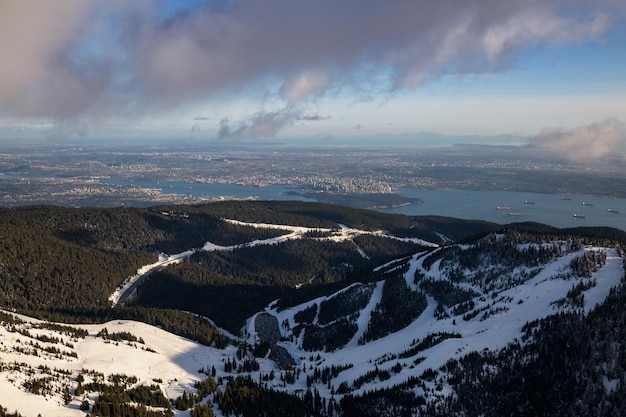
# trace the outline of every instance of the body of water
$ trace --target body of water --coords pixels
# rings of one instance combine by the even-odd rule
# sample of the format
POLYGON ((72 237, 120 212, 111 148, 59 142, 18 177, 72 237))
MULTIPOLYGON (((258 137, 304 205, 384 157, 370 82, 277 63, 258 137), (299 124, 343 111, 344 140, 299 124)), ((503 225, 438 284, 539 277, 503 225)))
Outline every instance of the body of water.
MULTIPOLYGON (((467 219, 484 220, 501 224, 516 222, 533 221, 559 227, 594 226, 609 226, 626 230, 626 199, 573 194, 561 195, 508 191, 436 190, 401 188, 400 193, 404 196, 423 200, 422 204, 414 204, 378 211, 411 215, 436 215, 467 219)), ((106 179, 103 183, 126 186, 131 185, 142 187, 159 189, 166 193, 186 194, 201 197, 214 197, 223 196, 243 199, 254 198, 264 200, 289 200, 314 201, 307 198, 287 193, 301 192, 300 188, 284 186, 272 185, 261 187, 232 184, 210 184, 179 182, 135 182, 117 179, 106 179)))
POLYGON ((191 183, 179 181, 155 182, 157 181, 134 181, 113 178, 100 180, 101 183, 112 185, 131 186, 146 188, 158 189, 167 194, 171 194, 190 195, 198 197, 234 197, 240 199, 285 200, 316 201, 302 196, 287 194, 295 192, 304 192, 300 188, 294 187, 275 185, 271 185, 260 187, 251 185, 191 183))
POLYGON ((609 226, 626 230, 626 199, 573 194, 561 195, 508 191, 435 190, 401 189, 400 192, 407 197, 422 198, 423 204, 406 206, 382 210, 386 212, 413 215, 438 215, 459 218, 484 220, 502 224, 526 221, 533 221, 559 227, 594 226, 609 226))

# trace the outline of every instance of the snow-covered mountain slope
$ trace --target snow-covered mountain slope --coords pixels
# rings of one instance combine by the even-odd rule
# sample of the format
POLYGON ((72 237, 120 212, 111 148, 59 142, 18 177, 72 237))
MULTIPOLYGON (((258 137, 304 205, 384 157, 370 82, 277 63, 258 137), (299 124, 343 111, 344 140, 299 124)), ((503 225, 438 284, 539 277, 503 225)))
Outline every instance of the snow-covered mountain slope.
POLYGON ((191 390, 194 382, 204 378, 198 371, 201 367, 220 366, 222 357, 235 354, 233 347, 220 351, 187 340, 146 324, 132 321, 116 321, 98 325, 82 325, 78 326, 60 325, 5 313, 16 320, 10 322, 5 319, 0 329, 0 405, 11 411, 16 410, 25 416, 38 415, 52 416, 85 415, 84 411, 78 409, 83 399, 92 403, 97 394, 87 392, 75 395, 79 380, 84 378, 83 385, 100 380, 108 383, 116 374, 137 378, 135 385, 157 385, 166 398, 174 398, 181 395, 184 390, 191 390), (64 400, 64 393, 67 388, 72 396, 64 400))
MULTIPOLYGON (((316 384, 321 396, 329 396, 338 391, 356 394, 402 383, 410 377, 419 377, 428 369, 437 369, 453 358, 458 358, 470 352, 501 348, 520 337, 524 323, 562 311, 588 311, 606 298, 611 287, 619 284, 624 275, 623 266, 624 261, 615 248, 586 246, 580 247, 569 242, 528 242, 511 240, 511 236, 493 235, 472 245, 446 247, 433 252, 416 254, 402 265, 390 269, 383 275, 386 279, 373 283, 359 283, 329 297, 320 298, 290 309, 278 311, 270 306, 267 311, 278 319, 283 340, 277 343, 289 351, 302 369, 348 368, 333 378, 330 384, 316 384), (372 318, 385 304, 399 307, 384 310, 387 314, 377 321, 382 330, 373 330, 372 318), (405 326, 395 324, 405 319, 402 315, 409 308, 414 308, 410 323, 405 326), (405 288, 393 290, 390 284, 399 276, 404 280, 405 288), (426 299, 425 305, 415 309, 413 300, 421 295, 426 299), (322 348, 318 348, 313 335, 323 334, 322 348), (340 308, 331 304, 341 298, 340 308), (340 310, 336 316, 332 316, 331 308, 340 310)), ((248 332, 255 335, 254 320, 250 320, 248 332)))
MULTIPOLYGON (((276 237, 229 246, 222 246, 207 241, 202 248, 189 250, 173 255, 160 254, 157 262, 144 266, 137 270, 137 274, 129 277, 123 282, 118 287, 109 297, 109 301, 115 306, 132 295, 137 285, 152 272, 183 261, 198 251, 231 251, 245 247, 252 247, 262 245, 276 245, 290 240, 301 239, 306 235, 313 232, 323 234, 323 237, 308 238, 314 240, 340 242, 348 240, 353 241, 354 236, 365 235, 370 235, 414 243, 427 247, 438 247, 437 244, 417 238, 404 238, 391 235, 382 230, 372 232, 341 225, 336 229, 303 227, 278 224, 250 223, 229 219, 224 219, 226 222, 242 226, 283 230, 289 232, 276 237)), ((364 258, 369 257, 357 244, 357 249, 364 258)))
MULTIPOLYGON (((433 371, 472 352, 496 351, 512 343, 523 343, 523 326, 528 322, 560 312, 575 312, 586 314, 607 297, 611 288, 620 284, 624 277, 624 255, 621 247, 589 245, 572 240, 540 239, 508 232, 489 235, 470 244, 445 246, 393 261, 377 268, 375 280, 354 283, 333 294, 282 310, 274 303, 248 320, 240 339, 224 349, 202 346, 145 324, 129 321, 115 321, 100 325, 65 326, 47 323, 8 313, 0 317, 0 405, 25 415, 85 415, 80 406, 92 407, 100 393, 93 382, 111 385, 122 379, 129 390, 143 385, 160 392, 164 398, 173 399, 198 390, 193 385, 213 374, 221 391, 226 391, 229 380, 237 376, 248 375, 261 386, 300 396, 312 391, 329 403, 338 401, 347 394, 354 396, 403 384, 427 402, 453 394, 451 386, 432 378, 433 371)), ((221 416, 216 393, 198 401, 221 416)), ((170 412, 167 406, 150 406, 154 411, 170 412)), ((190 415, 174 408, 175 415, 190 415)))

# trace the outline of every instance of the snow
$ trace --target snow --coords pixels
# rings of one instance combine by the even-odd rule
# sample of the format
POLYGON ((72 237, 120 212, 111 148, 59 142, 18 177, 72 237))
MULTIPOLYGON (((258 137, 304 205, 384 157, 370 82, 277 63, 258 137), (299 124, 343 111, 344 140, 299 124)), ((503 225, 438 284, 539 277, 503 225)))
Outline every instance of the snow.
MULTIPOLYGON (((406 367, 386 381, 375 381, 376 389, 390 387, 403 382, 410 376, 420 376, 427 368, 438 369, 452 358, 459 358, 473 351, 500 349, 520 337, 523 324, 555 312, 552 303, 566 296, 576 279, 557 278, 568 266, 573 257, 582 255, 584 251, 601 249, 607 252, 607 264, 594 274, 598 284, 584 292, 586 301, 584 308, 586 313, 607 297, 611 288, 618 285, 624 273, 622 262, 615 249, 589 247, 561 257, 545 266, 539 274, 522 284, 499 293, 496 300, 487 297, 481 303, 477 297, 475 309, 479 309, 489 304, 494 307, 506 307, 509 311, 501 311, 481 321, 481 313, 467 322, 460 316, 442 320, 433 319, 437 302, 428 296, 428 306, 418 319, 402 330, 365 345, 357 345, 358 338, 365 331, 371 311, 380 299, 382 292, 382 282, 378 283, 369 303, 361 312, 357 321, 358 329, 356 335, 345 347, 334 352, 321 353, 322 361, 308 361, 306 357, 317 356, 317 352, 300 351, 296 343, 291 343, 289 350, 301 357, 307 370, 310 365, 324 367, 354 364, 351 368, 342 372, 332 383, 336 387, 343 382, 351 383, 356 379, 377 367, 381 370, 389 369, 399 361, 409 365, 418 357, 426 358, 410 370, 406 367), (439 332, 459 333, 462 338, 450 338, 409 358, 381 362, 376 360, 386 355, 407 351, 414 341, 439 332)), ((422 259, 418 253, 412 258, 410 267, 405 277, 411 285, 415 270, 421 267, 422 259)), ((281 322, 286 319, 293 325, 291 318, 303 305, 274 313, 281 322)), ((445 279, 438 270, 438 265, 434 264, 429 271, 421 271, 435 279, 445 279)), ((353 393, 358 394, 374 388, 367 383, 353 393)), ((321 395, 329 395, 329 391, 320 385, 319 390, 321 395)))
POLYGON ((111 301, 113 307, 117 305, 124 293, 128 291, 137 283, 152 272, 163 268, 172 264, 178 263, 190 256, 195 252, 191 250, 174 255, 170 255, 160 254, 157 262, 139 268, 136 275, 127 278, 109 297, 109 301, 111 301))
POLYGON ((369 302, 364 309, 360 311, 359 317, 357 320, 358 329, 353 338, 348 343, 345 348, 348 352, 351 348, 353 349, 358 347, 358 340, 364 335, 371 317, 372 312, 380 301, 382 297, 382 288, 384 283, 385 282, 381 281, 377 283, 369 302))
MULTIPOLYGON (((601 250, 607 253, 606 264, 592 275, 598 284, 584 291, 584 312, 588 312, 607 297, 611 288, 619 284, 624 274, 623 260, 613 248, 585 247, 577 252, 564 255, 544 265, 538 274, 519 285, 501 291, 493 298, 490 293, 474 299, 476 310, 484 307, 503 308, 481 321, 482 312, 466 322, 460 315, 437 321, 434 316, 437 302, 429 295, 427 308, 415 321, 399 331, 363 345, 357 344, 367 327, 372 312, 382 296, 383 281, 377 282, 367 305, 358 312, 356 333, 346 346, 333 352, 303 351, 301 347, 302 333, 298 339, 290 337, 295 324, 294 315, 309 306, 337 295, 325 296, 279 312, 273 302, 263 310, 277 317, 285 341, 278 342, 295 358, 298 367, 306 370, 295 383, 284 387, 278 376, 267 384, 275 389, 291 392, 300 392, 306 388, 306 373, 312 374, 311 367, 350 366, 331 381, 335 389, 343 382, 351 384, 358 378, 375 369, 388 370, 399 362, 404 365, 400 373, 390 372, 391 376, 387 381, 376 380, 364 383, 355 393, 392 386, 404 382, 410 376, 420 376, 427 368, 438 369, 452 358, 459 358, 471 352, 498 349, 520 338, 522 326, 528 322, 556 312, 555 301, 562 299, 579 279, 567 275, 571 260, 587 251, 601 250), (411 348, 417 341, 439 332, 457 333, 461 338, 450 338, 405 359, 388 359, 411 348), (286 320, 288 328, 281 326, 286 320)), ((158 383, 167 398, 179 397, 185 390, 193 392, 193 383, 206 378, 198 369, 216 367, 218 377, 230 375, 224 372, 224 362, 235 357, 236 346, 220 349, 204 346, 143 323, 125 320, 96 325, 78 325, 90 333, 85 339, 71 340, 68 336, 56 334, 62 341, 61 350, 75 353, 77 357, 64 356, 60 359, 46 354, 35 356, 20 352, 33 338, 11 331, 10 326, 0 326, 0 363, 5 365, 0 373, 0 404, 11 412, 16 410, 25 416, 84 416, 78 407, 83 398, 75 398, 67 407, 62 403, 61 394, 44 396, 27 393, 21 385, 28 372, 8 370, 6 365, 18 363, 37 369, 42 366, 69 371, 69 380, 73 389, 76 385, 76 378, 83 369, 101 372, 106 376, 121 374, 136 376, 139 384, 154 384, 157 378, 162 381, 158 383), (128 332, 143 340, 146 344, 110 343, 95 335, 106 327, 110 333, 128 332)), ((315 228, 236 222, 255 227, 280 228, 289 233, 270 239, 256 240, 242 245, 221 246, 208 242, 200 249, 193 249, 174 255, 161 254, 157 262, 141 268, 110 296, 114 306, 121 297, 150 272, 184 260, 198 250, 232 250, 238 247, 273 244, 290 239, 298 239, 315 228)), ((430 279, 443 280, 448 278, 439 270, 439 260, 426 271, 422 265, 426 252, 420 252, 405 260, 410 264, 404 278, 413 290, 417 288, 412 279, 418 270, 430 279)), ((331 233, 330 237, 318 238, 330 240, 351 239, 357 234, 385 232, 367 232, 342 226, 338 230, 322 229, 331 233)), ((16 327, 33 335, 56 336, 54 331, 35 328, 41 321, 21 316, 27 323, 16 327)), ((261 373, 282 372, 270 359, 258 359, 261 373)), ((250 343, 255 342, 254 315, 247 320, 245 328, 250 343)), ((322 397, 331 398, 331 390, 322 383, 315 385, 322 397)), ((615 387, 615 380, 605 380, 606 388, 615 387)), ((188 412, 174 411, 175 415, 186 416, 188 412)), ((258 380, 260 372, 253 372, 253 379, 258 380)), ((381 270, 394 264, 389 263, 377 269, 381 270)), ((450 388, 444 387, 440 395, 450 388)))
MULTIPOLYGON (((268 228, 288 231, 289 233, 272 238, 257 240, 242 244, 229 246, 221 246, 207 241, 201 249, 192 249, 173 255, 160 254, 157 262, 139 268, 136 274, 127 278, 109 297, 113 308, 118 305, 126 293, 132 292, 134 287, 153 271, 159 270, 169 265, 181 262, 199 250, 206 251, 231 251, 238 248, 262 245, 273 245, 290 240, 302 238, 308 232, 320 232, 331 233, 331 237, 322 237, 313 239, 338 242, 349 240, 358 235, 375 235, 418 244, 428 247, 438 247, 438 244, 415 238, 401 238, 390 235, 383 231, 377 231, 371 232, 353 228, 343 225, 337 230, 326 228, 314 228, 276 224, 256 223, 250 223, 229 219, 222 219, 229 223, 244 226, 259 228, 268 228)), ((367 255, 357 244, 357 250, 363 258, 368 259, 367 255)))
MULTIPOLYGON (((197 371, 201 368, 210 369, 212 365, 219 369, 223 369, 222 358, 233 355, 234 347, 222 350, 201 345, 144 323, 126 320, 114 321, 99 325, 84 325, 72 326, 86 329, 90 336, 72 342, 77 358, 57 359, 42 355, 36 356, 16 352, 17 347, 25 346, 29 339, 21 334, 11 332, 4 326, 0 327, 1 352, 0 357, 3 364, 22 363, 36 369, 42 366, 69 371, 73 380, 72 388, 76 387, 75 379, 83 370, 95 370, 108 376, 114 374, 122 374, 136 376, 141 384, 155 384, 154 379, 161 379, 160 386, 167 398, 174 398, 180 396, 184 390, 191 391, 194 383, 205 378, 197 371), (128 332, 144 340, 145 344, 106 341, 95 335, 106 327, 109 333, 128 332), (154 352, 145 349, 150 347, 154 352)), ((19 383, 22 377, 16 372, 10 371, 0 373, 0 404, 10 412, 16 410, 25 416, 85 416, 78 408, 82 398, 76 398, 66 407, 59 396, 43 396, 25 392, 19 383)), ((35 319, 19 316, 30 324, 43 323, 35 319)), ((31 328, 29 332, 33 334, 51 333, 51 331, 35 330, 31 328)))
POLYGON ((617 285, 614 278, 618 278, 624 275, 623 266, 623 259, 619 257, 616 250, 612 248, 608 249, 600 248, 589 248, 589 250, 605 250, 607 253, 607 258, 606 265, 595 273, 594 277, 597 281, 596 286, 592 289, 595 291, 589 291, 585 292, 585 312, 587 313, 600 303, 605 300, 609 293, 611 288, 617 285))

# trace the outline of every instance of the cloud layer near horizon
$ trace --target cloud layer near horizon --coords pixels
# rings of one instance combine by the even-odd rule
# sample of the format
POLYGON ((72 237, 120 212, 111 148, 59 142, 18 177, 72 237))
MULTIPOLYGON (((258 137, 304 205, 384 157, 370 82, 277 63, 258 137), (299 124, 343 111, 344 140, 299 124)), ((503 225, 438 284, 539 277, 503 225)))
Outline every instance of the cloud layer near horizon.
POLYGON ((548 129, 544 129, 538 136, 534 138, 531 144, 533 146, 553 151, 571 160, 581 162, 594 162, 608 155, 618 147, 626 145, 626 124, 616 119, 611 118, 601 121, 569 130, 556 128, 548 129))
MULTIPOLYGON (((161 12, 162 0, 139 0, 131 2, 119 0, 59 0, 55 1, 5 0, 0 5, 0 112, 23 117, 51 117, 61 119, 112 117, 143 112, 166 111, 210 98, 259 90, 283 102, 288 114, 295 105, 330 92, 363 88, 370 92, 415 88, 446 73, 478 73, 506 68, 519 48, 538 43, 569 44, 600 40, 607 29, 623 21, 626 9, 622 1, 542 0, 503 2, 499 0, 382 1, 364 0, 297 2, 286 0, 229 0, 208 2, 203 6, 168 15, 161 12)), ((257 117, 258 134, 273 131, 284 117, 267 113, 257 117)))

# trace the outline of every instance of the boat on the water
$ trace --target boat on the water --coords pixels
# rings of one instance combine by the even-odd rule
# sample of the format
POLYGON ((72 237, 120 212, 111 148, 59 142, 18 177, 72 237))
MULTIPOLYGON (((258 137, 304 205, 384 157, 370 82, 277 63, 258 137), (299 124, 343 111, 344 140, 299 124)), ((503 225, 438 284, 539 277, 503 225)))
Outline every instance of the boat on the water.
POLYGON ((614 210, 609 208, 607 211, 607 212, 612 213, 618 214, 619 212, 618 210, 614 210))
POLYGON ((579 218, 583 219, 587 217, 585 215, 573 214, 574 219, 575 218, 579 218))
POLYGON ((509 216, 520 216, 523 214, 520 212, 509 212, 509 216))
POLYGON ((510 207, 506 206, 496 206, 497 210, 505 211, 509 211, 510 209, 510 207))
POLYGON ((534 205, 536 203, 533 201, 526 200, 525 199, 524 204, 534 205))
POLYGON ((582 205, 585 206, 593 206, 593 203, 584 202, 583 200, 582 205))

